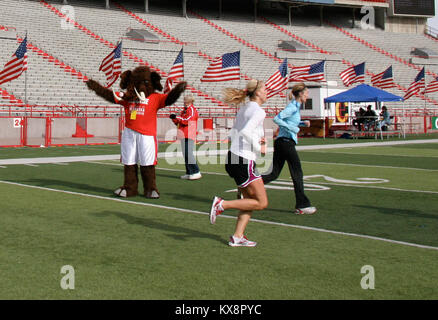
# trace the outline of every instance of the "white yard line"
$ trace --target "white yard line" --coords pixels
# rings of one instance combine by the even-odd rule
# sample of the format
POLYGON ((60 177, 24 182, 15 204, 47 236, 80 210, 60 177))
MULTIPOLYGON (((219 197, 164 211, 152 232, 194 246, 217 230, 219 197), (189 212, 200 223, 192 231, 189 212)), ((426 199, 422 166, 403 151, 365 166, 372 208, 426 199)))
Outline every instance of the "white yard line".
MULTIPOLYGON (((312 181, 313 184, 330 185, 334 186, 349 187, 365 188, 386 190, 393 191, 409 192, 416 193, 417 193, 438 194, 438 191, 417 190, 407 189, 394 188, 390 187, 370 186, 353 184, 349 184, 331 183, 322 182, 312 181)), ((303 180, 305 184, 311 182, 309 181, 303 180)), ((281 180, 279 181, 283 181, 285 180, 281 180)))
MULTIPOLYGON (((334 165, 343 166, 364 167, 377 168, 390 169, 394 169, 398 170, 399 169, 406 170, 425 171, 429 171, 433 172, 438 171, 438 169, 413 168, 409 167, 384 166, 382 165, 366 165, 362 164, 340 163, 328 162, 308 161, 301 161, 301 163, 319 164, 324 165, 334 165)), ((214 174, 218 174, 220 173, 210 172, 206 172, 205 173, 214 174)), ((98 162, 94 162, 94 163, 107 164, 109 163, 98 162)), ((160 168, 156 167, 159 169, 163 169, 164 168, 160 168)), ((93 163, 93 162, 90 161, 90 163, 93 163)), ((119 165, 121 165, 120 162, 119 165)), ((226 175, 228 174, 223 174, 226 175)))
POLYGON ((400 141, 378 142, 354 143, 322 145, 298 146, 295 148, 298 150, 312 150, 331 149, 352 148, 363 147, 386 146, 413 144, 437 143, 438 143, 438 139, 423 139, 421 140, 408 140, 400 141))
MULTIPOLYGON (((204 215, 209 215, 209 213, 200 211, 167 206, 133 201, 94 195, 75 192, 62 190, 30 185, 0 180, 0 183, 35 189, 61 193, 79 196, 125 203, 129 204, 145 206, 176 211, 188 213, 192 213, 204 215)), ((256 219, 251 219, 251 221, 263 224, 286 227, 332 234, 375 240, 395 244, 419 248, 437 250, 438 252, 438 247, 429 246, 406 242, 359 234, 349 233, 330 230, 318 228, 296 225, 275 222, 256 219)), ((236 217, 221 214, 220 218, 236 219, 236 217)))
MULTIPOLYGON (((119 163, 109 163, 93 161, 100 157, 104 157, 100 160, 116 160, 107 155, 105 156, 89 156, 73 157, 76 158, 81 158, 72 160, 71 157, 63 157, 62 159, 58 159, 62 162, 56 163, 57 158, 36 158, 39 159, 46 159, 43 161, 37 161, 33 163, 35 163, 60 164, 64 162, 84 162, 97 164, 108 165, 123 166, 119 163)), ((378 189, 398 191, 411 192, 424 193, 437 194, 438 192, 432 191, 413 190, 405 189, 392 188, 388 187, 372 186, 366 186, 343 184, 334 184, 319 182, 316 183, 322 184, 353 187, 358 187, 378 189)), ((438 171, 433 169, 419 169, 398 167, 382 166, 359 165, 349 164, 344 164, 351 166, 357 166, 376 167, 398 169, 420 170, 431 171, 438 171)), ((161 168, 157 167, 158 170, 169 171, 181 172, 185 172, 185 170, 181 169, 161 168)), ((210 174, 215 175, 226 176, 228 175, 224 173, 212 172, 204 172, 203 170, 202 174, 210 174)), ((34 167, 39 167, 31 163, 19 163, 26 165, 34 167)), ((335 163, 331 163, 311 162, 309 163, 329 164, 333 164, 335 163)), ((18 160, 29 160, 27 159, 15 159, 18 160)), ((343 165, 341 164, 336 164, 334 165, 343 165)), ((13 164, 19 164, 18 162, 13 164)), ((3 168, 7 167, 1 166, 3 168)), ((119 158, 119 155, 116 156, 119 158)))
POLYGON ((31 164, 51 164, 56 163, 79 162, 91 161, 95 160, 98 161, 120 159, 120 155, 100 155, 96 156, 82 156, 60 157, 55 157, 33 158, 28 158, 8 159, 4 159, 0 160, 0 165, 8 165, 31 164))
POLYGON ((425 171, 438 171, 438 169, 427 169, 419 168, 399 167, 391 166, 371 165, 358 164, 344 163, 336 163, 326 162, 308 161, 300 161, 303 163, 321 164, 324 165, 333 165, 348 166, 367 167, 377 168, 394 169, 412 170, 425 171))
MULTIPOLYGON (((350 187, 368 188, 375 189, 380 189, 384 190, 397 191, 410 192, 419 193, 438 194, 438 191, 430 191, 406 189, 393 188, 389 187, 373 186, 368 186, 353 184, 331 183, 324 182, 310 181, 306 181, 306 176, 304 176, 305 184, 311 183, 316 184, 331 185, 335 186, 350 187)), ((157 170, 171 171, 178 172, 186 172, 182 169, 178 169, 164 168, 156 167, 157 170)), ((123 166, 120 164, 111 163, 97 162, 89 162, 87 163, 96 164, 106 165, 119 166, 123 166)), ((202 174, 208 174, 224 176, 228 176, 228 174, 224 173, 212 172, 208 172, 202 171, 202 174)), ((291 182, 290 180, 278 179, 277 181, 291 182)))
MULTIPOLYGON (((350 152, 334 151, 330 151, 329 154, 339 154, 354 155, 358 155, 377 156, 382 156, 401 157, 420 158, 438 158, 438 156, 432 155, 409 155, 390 153, 392 154, 372 153, 368 153, 350 152)), ((318 153, 318 150, 307 150, 307 152, 318 153)))
MULTIPOLYGON (((115 154, 111 155, 83 156, 59 157, 29 158, 7 159, 0 159, 0 165, 23 164, 33 164, 61 162, 76 162, 91 161, 114 160, 120 159, 120 154, 115 154)), ((402 141, 380 142, 356 143, 338 144, 322 145, 300 146, 295 147, 298 150, 315 150, 332 149, 351 148, 375 146, 387 146, 394 145, 415 144, 434 143, 438 143, 438 139, 432 139, 428 140, 412 140, 402 141)), ((204 156, 225 155, 229 150, 208 150, 206 151, 197 151, 196 156, 204 156)), ((161 152, 157 154, 159 158, 173 158, 182 154, 179 152, 161 152)), ((272 152, 274 148, 268 148, 268 152, 272 152)))

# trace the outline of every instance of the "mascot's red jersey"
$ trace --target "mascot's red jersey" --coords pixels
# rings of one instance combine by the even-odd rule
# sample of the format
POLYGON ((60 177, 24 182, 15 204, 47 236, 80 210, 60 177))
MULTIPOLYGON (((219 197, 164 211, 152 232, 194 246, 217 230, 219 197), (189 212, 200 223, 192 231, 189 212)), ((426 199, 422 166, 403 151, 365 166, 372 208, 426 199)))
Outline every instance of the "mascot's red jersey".
POLYGON ((125 127, 129 128, 140 133, 144 135, 152 136, 156 136, 157 132, 157 114, 158 110, 165 107, 165 101, 168 95, 166 94, 153 93, 147 97, 144 101, 140 102, 126 101, 122 100, 114 102, 120 104, 124 107, 126 120, 125 121, 125 127))

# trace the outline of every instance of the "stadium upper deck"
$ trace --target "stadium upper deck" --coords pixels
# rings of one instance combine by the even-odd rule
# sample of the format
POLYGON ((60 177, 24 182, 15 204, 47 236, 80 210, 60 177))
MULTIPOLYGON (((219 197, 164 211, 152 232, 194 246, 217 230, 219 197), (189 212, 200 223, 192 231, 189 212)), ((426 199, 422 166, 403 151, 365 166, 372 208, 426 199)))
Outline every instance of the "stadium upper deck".
MULTIPOLYGON (((388 90, 402 96, 422 65, 409 64, 412 47, 424 47, 438 52, 438 43, 422 34, 391 33, 378 29, 360 30, 360 15, 356 9, 355 19, 351 13, 352 4, 342 8, 324 5, 322 18, 319 11, 316 15, 315 5, 293 7, 289 16, 288 3, 260 2, 255 12, 253 1, 241 1, 238 7, 232 5, 232 1, 191 1, 185 8, 186 16, 182 15, 181 1, 108 1, 109 9, 105 9, 107 1, 101 0, 86 1, 68 0, 68 7, 61 1, 24 1, 2 0, 0 4, 1 17, 0 24, 14 31, 22 38, 27 30, 29 43, 34 47, 28 51, 27 89, 23 77, 2 85, 1 89, 30 104, 108 105, 87 90, 83 82, 86 77, 105 82, 103 74, 98 71, 101 61, 119 40, 124 40, 123 69, 133 68, 141 63, 148 63, 163 74, 163 82, 183 42, 186 44, 184 62, 185 78, 192 86, 199 106, 220 107, 222 89, 229 86, 244 86, 247 77, 266 80, 276 71, 284 56, 289 57, 289 66, 301 66, 327 59, 326 78, 330 81, 336 81, 339 88, 344 88, 338 74, 351 65, 365 61, 368 72, 365 83, 370 83, 371 74, 379 73, 392 64, 394 71, 394 80, 400 87, 388 90), (209 62, 209 58, 240 49, 242 78, 238 81, 207 83, 199 82, 209 62), (125 39, 128 28, 146 30, 157 42, 139 42, 125 39), (278 48, 279 41, 292 41, 300 43, 304 48, 295 52, 284 52, 278 48), (67 24, 63 15, 68 15, 76 24, 67 24), (355 39, 343 32, 344 30, 360 39, 355 39), (145 4, 149 12, 145 14, 145 4), (351 29, 353 23, 357 28, 351 29)), ((0 42, 3 48, 0 62, 3 66, 18 46, 16 38, 9 35, 3 38, 0 30, 0 42)), ((415 107, 436 106, 437 94, 433 93, 426 97, 414 97, 405 102, 404 106, 415 107)), ((434 59, 423 60, 427 71, 427 84, 438 72, 438 68, 434 59)), ((285 95, 270 98, 268 106, 284 106, 285 95)), ((4 94, 4 104, 12 101, 4 94)), ((378 10, 385 9, 380 2, 378 10)))

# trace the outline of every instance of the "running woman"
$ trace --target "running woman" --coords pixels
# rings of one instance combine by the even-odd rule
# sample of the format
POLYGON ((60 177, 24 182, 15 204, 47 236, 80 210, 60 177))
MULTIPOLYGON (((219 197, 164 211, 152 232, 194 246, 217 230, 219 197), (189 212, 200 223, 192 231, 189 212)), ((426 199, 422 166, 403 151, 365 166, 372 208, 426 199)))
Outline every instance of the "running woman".
POLYGON ((277 179, 283 168, 285 162, 287 161, 293 182, 296 201, 294 214, 315 214, 316 208, 311 206, 310 201, 304 193, 303 173, 299 157, 295 147, 298 142, 297 136, 300 126, 310 126, 310 121, 301 121, 300 113, 300 109, 305 103, 308 97, 308 90, 304 83, 299 83, 293 87, 289 97, 292 101, 274 118, 274 122, 279 126, 279 132, 274 144, 274 152, 272 165, 268 174, 264 174, 262 177, 265 184, 277 179))
POLYGON ((229 245, 235 247, 241 246, 250 247, 257 246, 256 242, 248 240, 244 234, 247 225, 254 210, 262 210, 267 207, 268 201, 262 178, 256 171, 256 166, 255 162, 258 154, 266 152, 263 123, 266 115, 265 111, 260 107, 267 99, 267 94, 265 86, 263 82, 256 80, 250 80, 245 89, 226 88, 224 92, 224 101, 229 104, 240 105, 249 97, 248 102, 241 106, 236 116, 236 120, 234 125, 230 132, 231 144, 227 157, 225 168, 229 176, 233 178, 244 198, 242 199, 226 201, 217 196, 214 197, 210 213, 210 222, 214 224, 217 216, 225 210, 232 209, 240 210, 238 215, 234 233, 230 238, 229 245))

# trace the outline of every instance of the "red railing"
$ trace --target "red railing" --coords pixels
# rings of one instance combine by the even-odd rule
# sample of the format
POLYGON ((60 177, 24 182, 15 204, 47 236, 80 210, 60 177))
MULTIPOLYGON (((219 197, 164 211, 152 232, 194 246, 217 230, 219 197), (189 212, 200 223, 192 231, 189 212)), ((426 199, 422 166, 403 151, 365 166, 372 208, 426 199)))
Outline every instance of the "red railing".
POLYGON ((90 116, 90 117, 97 113, 105 117, 111 117, 122 114, 123 110, 121 106, 82 106, 60 105, 42 105, 18 104, 14 105, 0 104, 0 113, 5 114, 9 117, 12 117, 20 114, 31 117, 36 117, 40 116, 47 117, 76 117, 80 115, 85 117, 90 116))

